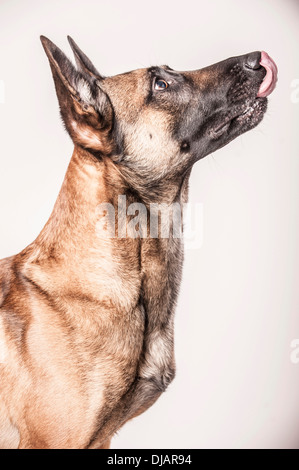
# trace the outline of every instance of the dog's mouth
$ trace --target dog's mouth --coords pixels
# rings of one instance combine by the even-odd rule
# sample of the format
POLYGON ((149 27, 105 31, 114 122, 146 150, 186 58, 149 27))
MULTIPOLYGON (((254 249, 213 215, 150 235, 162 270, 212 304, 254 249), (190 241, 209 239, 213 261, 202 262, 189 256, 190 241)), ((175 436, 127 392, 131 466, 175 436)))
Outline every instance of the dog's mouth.
POLYGON ((267 100, 264 98, 257 98, 250 101, 243 105, 240 105, 233 109, 224 117, 220 118, 217 123, 210 131, 210 135, 213 139, 217 139, 226 134, 235 134, 236 131, 244 132, 256 126, 262 119, 267 107, 267 100))
POLYGON ((257 87, 255 93, 253 90, 253 96, 248 96, 243 104, 234 105, 225 115, 218 117, 215 124, 210 131, 210 137, 213 139, 217 139, 225 134, 228 136, 235 136, 253 128, 261 121, 267 108, 267 101, 266 97, 270 95, 276 86, 278 71, 275 63, 265 51, 261 52, 260 66, 266 69, 266 73, 261 83, 257 87))

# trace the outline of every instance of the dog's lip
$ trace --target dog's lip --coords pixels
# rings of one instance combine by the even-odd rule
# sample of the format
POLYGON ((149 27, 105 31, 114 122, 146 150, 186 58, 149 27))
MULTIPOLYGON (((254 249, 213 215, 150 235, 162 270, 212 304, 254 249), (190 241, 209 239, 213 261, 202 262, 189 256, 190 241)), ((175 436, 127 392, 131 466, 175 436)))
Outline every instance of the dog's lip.
POLYGON ((272 93, 276 85, 277 81, 278 73, 278 69, 273 59, 264 51, 262 51, 261 56, 260 65, 266 69, 266 74, 263 81, 260 86, 257 97, 266 97, 272 93))
POLYGON ((251 105, 244 106, 243 109, 239 110, 233 114, 228 116, 223 120, 214 128, 212 132, 216 136, 220 135, 228 129, 233 121, 243 119, 241 118, 249 113, 249 111, 253 110, 253 104, 249 104, 251 105))
POLYGON ((217 139, 227 132, 230 133, 233 128, 235 128, 235 123, 238 127, 247 124, 256 113, 262 112, 262 102, 267 101, 262 98, 257 98, 252 100, 234 112, 229 114, 228 116, 221 120, 222 121, 210 131, 210 134, 213 139, 217 139))

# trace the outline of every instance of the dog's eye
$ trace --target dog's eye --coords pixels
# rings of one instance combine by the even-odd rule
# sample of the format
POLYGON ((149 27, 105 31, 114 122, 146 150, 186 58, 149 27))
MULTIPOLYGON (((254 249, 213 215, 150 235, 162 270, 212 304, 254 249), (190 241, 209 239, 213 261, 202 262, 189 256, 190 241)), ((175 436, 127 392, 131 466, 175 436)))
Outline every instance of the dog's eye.
POLYGON ((157 79, 155 82, 155 87, 154 85, 155 90, 163 90, 167 88, 168 88, 169 84, 164 80, 160 79, 157 79))

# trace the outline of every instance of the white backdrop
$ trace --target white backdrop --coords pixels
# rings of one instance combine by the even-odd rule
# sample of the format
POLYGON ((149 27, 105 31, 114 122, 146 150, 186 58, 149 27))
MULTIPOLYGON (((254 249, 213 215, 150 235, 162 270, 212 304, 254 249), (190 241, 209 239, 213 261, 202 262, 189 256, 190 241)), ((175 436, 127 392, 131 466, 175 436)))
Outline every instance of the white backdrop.
POLYGON ((178 70, 196 69, 229 57, 257 50, 265 50, 275 59, 279 69, 279 84, 269 99, 269 111, 260 126, 197 164, 192 173, 190 202, 201 203, 203 208, 203 243, 200 248, 186 250, 184 276, 176 318, 176 342, 177 376, 167 392, 150 410, 126 425, 112 441, 112 448, 194 448, 299 447, 299 356, 291 346, 292 341, 299 338, 299 249, 298 181, 299 175, 299 142, 298 135, 299 113, 299 3, 295 0, 214 0, 210 2, 199 0, 141 2, 136 0, 121 1, 63 0, 0 0, 0 208, 1 232, 0 258, 19 252, 36 237, 49 216, 59 190, 73 147, 61 124, 49 65, 39 40, 40 33, 47 36, 72 57, 65 35, 70 34, 104 74, 110 75, 145 66, 166 63, 178 70))

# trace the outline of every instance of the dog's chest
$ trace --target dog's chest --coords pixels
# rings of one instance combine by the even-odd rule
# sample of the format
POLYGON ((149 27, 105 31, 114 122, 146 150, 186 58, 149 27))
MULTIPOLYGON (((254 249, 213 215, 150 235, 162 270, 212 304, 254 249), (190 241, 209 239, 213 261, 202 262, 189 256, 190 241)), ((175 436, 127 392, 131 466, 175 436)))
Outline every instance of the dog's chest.
POLYGON ((127 391, 115 405, 109 414, 109 418, 101 413, 101 417, 98 430, 91 441, 91 446, 96 448, 98 444, 106 440, 128 420, 141 413, 151 406, 174 378, 175 371, 173 329, 174 311, 181 275, 183 256, 182 244, 180 239, 174 240, 147 240, 142 243, 141 260, 143 279, 140 295, 140 303, 138 307, 138 315, 143 316, 144 326, 144 333, 135 377, 127 391))
POLYGON ((148 240, 143 246, 141 259, 142 259, 143 278, 142 289, 142 301, 145 317, 145 332, 142 358, 139 367, 139 375, 141 378, 155 382, 160 391, 165 389, 174 376, 174 354, 173 349, 174 343, 173 338, 174 334, 173 329, 174 312, 181 276, 183 257, 183 252, 181 240, 171 238, 166 240, 148 240))

